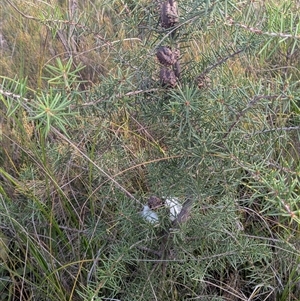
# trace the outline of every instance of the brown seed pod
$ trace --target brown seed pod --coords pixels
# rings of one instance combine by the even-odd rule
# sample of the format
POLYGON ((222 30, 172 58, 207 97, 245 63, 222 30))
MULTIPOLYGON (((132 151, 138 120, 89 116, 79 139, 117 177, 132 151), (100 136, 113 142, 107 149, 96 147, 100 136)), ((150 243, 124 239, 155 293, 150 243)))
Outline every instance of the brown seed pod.
POLYGON ((180 76, 181 69, 179 61, 178 61, 174 64, 173 69, 176 77, 179 78, 180 76))
POLYGON ((181 210, 177 217, 173 222, 173 226, 176 226, 186 222, 190 219, 192 206, 193 204, 193 200, 189 199, 183 204, 183 205, 181 210))
POLYGON ((160 63, 164 65, 165 66, 170 66, 176 63, 179 58, 180 54, 180 53, 179 49, 175 49, 173 52, 172 49, 170 47, 166 46, 162 46, 157 49, 156 55, 160 63))
POLYGON ((168 68, 163 67, 160 71, 160 81, 163 86, 174 87, 176 86, 177 82, 177 78, 173 70, 168 68))
POLYGON ((163 1, 161 8, 161 23, 162 27, 167 28, 169 28, 175 25, 179 20, 178 11, 177 2, 172 0, 168 0, 164 2, 163 1))
POLYGON ((154 210, 163 206, 163 202, 160 198, 155 196, 151 196, 148 201, 148 205, 151 210, 154 210))
POLYGON ((211 80, 208 75, 204 74, 201 75, 196 78, 196 82, 199 89, 203 89, 207 88, 211 86, 211 80))

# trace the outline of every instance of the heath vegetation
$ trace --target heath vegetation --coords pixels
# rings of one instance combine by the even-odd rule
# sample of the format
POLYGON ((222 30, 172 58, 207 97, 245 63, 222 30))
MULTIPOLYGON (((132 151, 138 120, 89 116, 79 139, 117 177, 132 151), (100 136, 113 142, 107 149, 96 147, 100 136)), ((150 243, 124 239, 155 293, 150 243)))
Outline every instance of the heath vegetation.
POLYGON ((299 1, 289 0, 220 0, 139 1, 135 0, 52 0, 46 1, 2 0, 1 4, 0 49, 0 301, 142 300, 287 301, 300 299, 300 212, 298 208, 300 197, 300 83, 300 42, 299 1), (193 201, 189 219, 173 228, 163 210, 158 212, 159 223, 150 223, 140 214, 151 195, 179 198, 183 203, 187 198, 193 201))

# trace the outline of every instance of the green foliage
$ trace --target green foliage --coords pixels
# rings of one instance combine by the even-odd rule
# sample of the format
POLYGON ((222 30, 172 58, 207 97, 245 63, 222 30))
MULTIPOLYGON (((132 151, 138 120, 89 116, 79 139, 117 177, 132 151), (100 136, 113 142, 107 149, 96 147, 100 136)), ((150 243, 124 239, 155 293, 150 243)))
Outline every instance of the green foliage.
POLYGON ((0 4, 6 9, 0 31, 9 47, 1 48, 0 117, 1 132, 0 171, 0 300, 221 300, 298 300, 299 296, 299 111, 299 14, 294 1, 178 1, 180 16, 176 32, 159 25, 160 12, 156 4, 143 1, 81 1, 77 7, 71 0, 68 7, 61 1, 40 4, 39 10, 32 0, 27 6, 16 0, 0 4), (150 195, 178 197, 182 203, 187 196, 194 201, 190 220, 174 228, 164 210, 158 212, 159 224, 146 222, 140 213, 150 195), (180 47, 181 76, 178 84, 172 88, 161 86, 159 78, 160 65, 154 57, 157 46, 180 47), (7 29, 13 27, 16 37, 7 29))

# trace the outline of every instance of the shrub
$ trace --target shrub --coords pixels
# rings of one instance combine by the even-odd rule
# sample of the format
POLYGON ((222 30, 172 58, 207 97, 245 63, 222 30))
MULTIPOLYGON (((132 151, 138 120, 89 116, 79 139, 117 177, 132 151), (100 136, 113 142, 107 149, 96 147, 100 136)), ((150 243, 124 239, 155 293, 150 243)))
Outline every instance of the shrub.
POLYGON ((159 23, 160 7, 155 4, 138 1, 82 1, 69 1, 68 6, 60 1, 37 4, 33 1, 6 1, 1 30, 6 45, 2 48, 1 103, 0 202, 1 212, 0 253, 1 263, 0 300, 288 300, 297 300, 299 293, 298 259, 299 191, 299 61, 299 14, 293 1, 262 1, 243 3, 236 1, 203 1, 178 2, 179 16, 163 26, 159 23), (163 209, 159 211, 159 223, 148 223, 140 213, 150 195, 178 197, 182 202, 187 198, 193 199, 190 219, 174 228, 163 209), (164 66, 154 57, 160 46, 181 49, 164 66), (165 67, 171 75, 180 64, 181 70, 172 83, 160 80, 160 70, 165 67))

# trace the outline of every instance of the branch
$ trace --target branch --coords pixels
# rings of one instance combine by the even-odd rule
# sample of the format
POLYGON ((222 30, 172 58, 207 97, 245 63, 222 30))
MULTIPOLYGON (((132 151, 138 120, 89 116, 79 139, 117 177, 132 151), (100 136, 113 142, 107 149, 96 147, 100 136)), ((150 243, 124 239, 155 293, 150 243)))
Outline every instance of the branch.
POLYGON ((237 118, 235 122, 233 122, 228 131, 223 137, 223 139, 227 137, 240 120, 250 108, 254 106, 256 103, 262 99, 274 99, 284 96, 282 95, 256 95, 253 99, 249 101, 248 105, 241 111, 237 114, 237 118))
POLYGON ((265 35, 274 37, 291 38, 300 39, 300 35, 296 35, 284 33, 269 32, 265 32, 260 29, 253 27, 248 26, 244 24, 236 22, 231 18, 228 18, 228 21, 224 24, 230 26, 236 25, 234 26, 236 26, 244 29, 253 33, 261 35, 265 35))

